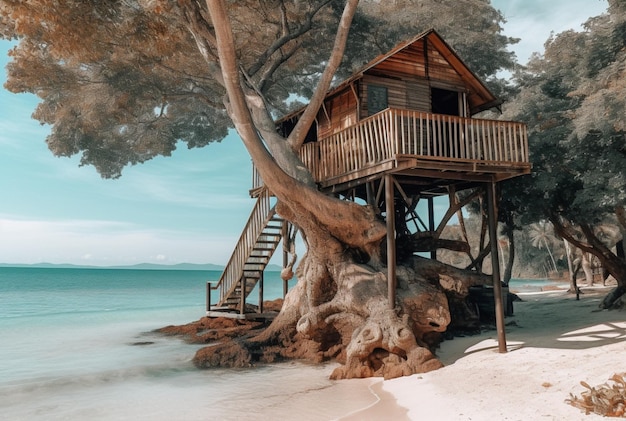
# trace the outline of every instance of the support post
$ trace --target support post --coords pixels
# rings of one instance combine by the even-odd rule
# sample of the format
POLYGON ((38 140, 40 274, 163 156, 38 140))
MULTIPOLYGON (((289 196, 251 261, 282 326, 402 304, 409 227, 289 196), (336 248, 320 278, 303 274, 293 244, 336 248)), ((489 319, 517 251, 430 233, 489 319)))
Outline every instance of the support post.
POLYGON ((374 188, 372 184, 374 182, 367 182, 365 186, 366 188, 366 196, 367 204, 375 208, 375 209, 379 209, 378 208, 376 201, 376 194, 374 190, 374 188))
POLYGON ((496 323, 498 342, 498 349, 500 353, 506 353, 507 349, 504 320, 504 310, 502 296, 502 291, 499 266, 499 262, 497 238, 497 210, 496 187, 496 182, 492 181, 487 185, 487 189, 490 248, 491 252, 493 287, 496 323))
POLYGON ((211 295, 212 285, 210 281, 207 281, 206 286, 206 310, 208 313, 211 309, 211 295))
POLYGON ((396 253, 395 230, 395 217, 394 194, 394 185, 393 176, 387 174, 385 177, 385 193, 386 215, 387 239, 387 247, 388 289, 388 294, 389 308, 391 309, 395 308, 396 288, 396 253))
MULTIPOLYGON (((282 265, 284 270, 287 267, 289 259, 288 252, 286 245, 288 240, 289 233, 288 226, 288 222, 283 219, 282 226, 282 232, 283 254, 283 261, 282 265)), ((283 280, 283 300, 286 296, 288 291, 288 280, 283 280)))
POLYGON ((264 295, 264 271, 261 271, 258 286, 259 284, 259 302, 258 307, 259 313, 263 313, 264 309, 263 305, 264 295))
MULTIPOLYGON (((434 200, 433 196, 429 196, 427 201, 428 205, 428 216, 429 230, 432 234, 435 230, 434 211, 434 200)), ((430 254, 432 260, 436 260, 437 256, 437 252, 435 248, 434 250, 431 250, 430 254)))
POLYGON ((240 313, 241 315, 245 314, 245 309, 246 289, 246 281, 245 276, 240 279, 240 291, 241 295, 240 298, 240 313))

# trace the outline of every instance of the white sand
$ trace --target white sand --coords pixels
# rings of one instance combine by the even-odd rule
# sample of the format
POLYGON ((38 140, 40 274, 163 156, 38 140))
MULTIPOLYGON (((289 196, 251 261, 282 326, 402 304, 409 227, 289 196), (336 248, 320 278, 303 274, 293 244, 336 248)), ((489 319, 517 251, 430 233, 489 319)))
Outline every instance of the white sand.
POLYGON ((580 384, 581 379, 594 386, 604 383, 615 373, 626 373, 626 311, 598 311, 598 305, 608 288, 586 289, 579 302, 563 291, 519 295, 524 301, 514 303, 515 316, 506 318, 506 333, 509 352, 502 354, 497 352, 496 331, 489 331, 477 336, 458 338, 443 343, 437 354, 447 367, 433 372, 386 381, 378 380, 369 387, 378 396, 378 403, 341 419, 352 420, 407 419, 412 420, 490 420, 584 420, 607 419, 595 414, 588 415, 564 402, 572 393, 578 395, 585 390, 580 384))

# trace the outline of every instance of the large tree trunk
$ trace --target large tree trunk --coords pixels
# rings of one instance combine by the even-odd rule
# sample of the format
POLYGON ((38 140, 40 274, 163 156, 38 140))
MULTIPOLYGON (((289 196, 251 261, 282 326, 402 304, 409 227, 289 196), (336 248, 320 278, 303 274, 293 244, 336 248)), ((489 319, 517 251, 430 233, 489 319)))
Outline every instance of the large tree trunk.
POLYGON ((451 267, 432 260, 413 257, 397 268, 398 289, 394 308, 390 308, 387 296, 387 280, 385 268, 372 264, 354 263, 351 253, 341 252, 339 243, 323 230, 308 230, 309 250, 297 268, 298 283, 289 293, 278 316, 265 331, 256 337, 233 339, 199 351, 194 362, 201 367, 249 365, 257 361, 266 362, 296 357, 319 361, 334 358, 342 364, 330 376, 335 379, 377 376, 389 378, 434 370, 442 366, 430 348, 431 335, 445 331, 451 320, 446 292, 462 299, 468 295, 470 286, 489 284, 492 277, 451 267), (326 245, 323 249, 312 245, 323 240, 326 245), (334 250, 330 253, 325 252, 330 246, 334 250))
POLYGON ((508 286, 512 277, 512 270, 515 258, 515 245, 514 234, 515 226, 511 215, 505 216, 504 228, 504 232, 507 237, 508 243, 508 253, 506 262, 502 282, 503 280, 504 285, 508 286))
POLYGON ((598 258, 604 269, 608 271, 616 280, 618 285, 604 298, 599 307, 605 309, 613 307, 616 303, 626 292, 626 259, 614 253, 594 234, 593 230, 588 224, 580 224, 580 231, 575 228, 570 222, 557 215, 550 218, 557 234, 577 247, 584 253, 590 253, 598 258))
POLYGON ((207 4, 215 32, 215 41, 226 93, 226 107, 265 185, 278 199, 277 212, 300 229, 308 249, 296 271, 298 282, 286 297, 281 312, 264 332, 254 337, 234 339, 200 351, 194 359, 199 366, 241 366, 257 361, 273 361, 278 358, 299 357, 321 360, 333 357, 344 364, 331 375, 335 378, 382 376, 387 378, 428 371, 442 366, 428 347, 429 335, 444 331, 451 321, 445 290, 464 298, 472 284, 491 284, 490 277, 447 267, 436 262, 428 263, 416 258, 409 258, 396 270, 397 290, 395 302, 389 302, 386 262, 382 258, 380 249, 388 230, 371 207, 340 200, 318 191, 293 150, 299 147, 314 118, 332 79, 332 75, 341 58, 352 16, 356 10, 357 0, 348 0, 337 31, 336 44, 326 70, 309 106, 289 139, 281 138, 276 132, 264 101, 242 76, 235 52, 235 43, 224 1, 208 0, 207 4), (271 153, 264 147, 270 145, 271 153))
POLYGON ((568 265, 569 281, 569 287, 568 292, 572 293, 576 293, 578 291, 577 282, 577 275, 579 266, 576 262, 576 257, 574 254, 574 250, 568 241, 563 237, 564 246, 568 265))

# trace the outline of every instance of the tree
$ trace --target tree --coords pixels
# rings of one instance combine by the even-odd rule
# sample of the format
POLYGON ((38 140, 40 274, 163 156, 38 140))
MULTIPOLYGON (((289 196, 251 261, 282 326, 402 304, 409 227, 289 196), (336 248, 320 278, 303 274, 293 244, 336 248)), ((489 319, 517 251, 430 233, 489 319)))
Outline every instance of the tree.
POLYGON ((618 287, 606 297, 600 306, 608 308, 626 291, 626 261, 619 245, 614 253, 611 249, 616 243, 608 243, 599 238, 594 228, 617 219, 624 213, 626 179, 623 171, 626 155, 624 148, 624 71, 626 35, 626 9, 622 1, 609 1, 609 13, 587 20, 585 32, 566 31, 547 40, 544 56, 533 56, 525 72, 517 73, 522 90, 506 111, 506 117, 528 121, 531 158, 533 165, 532 183, 508 192, 513 195, 522 195, 524 218, 530 222, 547 219, 552 223, 556 234, 584 252, 592 253, 618 282, 618 287))
POLYGON ((552 265, 551 269, 554 271, 558 270, 554 257, 552 253, 550 244, 554 242, 557 239, 554 236, 552 228, 550 224, 545 221, 541 221, 536 223, 532 223, 529 227, 529 232, 531 240, 531 244, 535 247, 540 249, 544 247, 547 251, 549 255, 552 265))
MULTIPOLYGON (((301 229, 308 249, 297 270, 299 282, 286 298, 282 311, 263 335, 210 347, 205 358, 206 364, 244 364, 256 359, 270 360, 287 355, 295 337, 305 337, 310 343, 309 353, 313 359, 336 357, 346 364, 333 374, 336 378, 377 375, 392 377, 441 367, 423 340, 424 333, 444 330, 450 319, 442 286, 432 286, 442 272, 449 278, 462 277, 470 283, 485 279, 416 258, 406 260, 398 275, 402 288, 398 310, 388 303, 381 245, 387 231, 371 208, 320 193, 297 153, 335 76, 344 75, 406 34, 393 24, 394 14, 377 14, 383 9, 397 12, 406 8, 429 10, 444 6, 461 16, 467 11, 452 7, 456 1, 364 2, 360 10, 357 0, 338 1, 324 0, 199 1, 135 0, 100 1, 4 0, 0 3, 0 33, 6 38, 19 38, 19 45, 11 51, 7 88, 15 92, 33 92, 42 99, 33 117, 53 127, 47 142, 54 155, 82 154, 81 164, 94 165, 104 177, 119 177, 124 165, 140 163, 158 155, 169 155, 180 140, 195 148, 223 138, 232 126, 238 132, 264 182, 278 200, 277 212, 301 229), (311 100, 292 132, 286 139, 278 134, 272 117, 286 113, 293 95, 311 100)), ((494 61, 480 60, 479 73, 492 74, 500 68, 512 68, 515 59, 505 46, 513 40, 500 35, 502 18, 485 0, 466 0, 462 6, 471 8, 473 16, 487 16, 478 23, 456 32, 454 38, 470 57, 491 53, 494 61)), ((402 22, 404 31, 415 33, 428 27, 423 19, 402 22)), ((503 82, 492 78, 492 85, 507 89, 503 82)))

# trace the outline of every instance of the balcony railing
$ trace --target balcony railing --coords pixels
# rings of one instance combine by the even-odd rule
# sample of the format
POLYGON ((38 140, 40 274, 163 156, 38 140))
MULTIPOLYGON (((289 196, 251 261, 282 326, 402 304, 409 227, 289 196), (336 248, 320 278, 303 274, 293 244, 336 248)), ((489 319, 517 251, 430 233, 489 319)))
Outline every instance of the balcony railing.
POLYGON ((331 136, 303 145, 300 155, 304 163, 312 172, 315 179, 319 182, 365 168, 371 165, 402 155, 409 155, 426 159, 484 164, 505 167, 529 162, 528 155, 527 129, 524 123, 496 120, 472 119, 407 110, 387 109, 331 136))
MULTIPOLYGON (((466 163, 476 167, 487 166, 493 171, 500 169, 505 172, 512 167, 529 166, 527 129, 524 123, 497 120, 475 119, 398 109, 387 109, 379 113, 319 141, 304 144, 299 152, 304 163, 311 171, 316 182, 322 182, 358 171, 373 167, 377 164, 402 156, 418 158, 422 161, 438 161, 445 166, 445 162, 466 163)), ((257 172, 253 170, 253 189, 262 186, 262 181, 257 172)))

